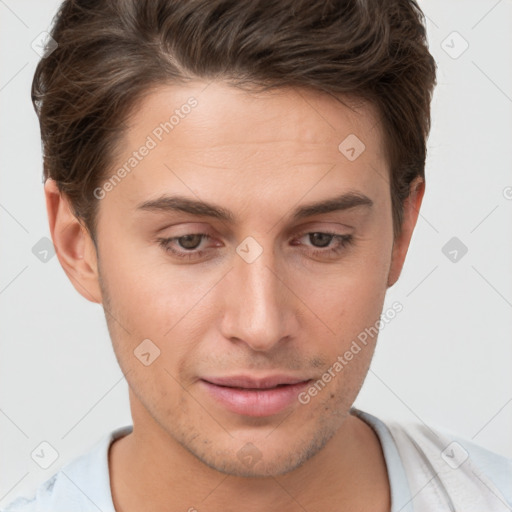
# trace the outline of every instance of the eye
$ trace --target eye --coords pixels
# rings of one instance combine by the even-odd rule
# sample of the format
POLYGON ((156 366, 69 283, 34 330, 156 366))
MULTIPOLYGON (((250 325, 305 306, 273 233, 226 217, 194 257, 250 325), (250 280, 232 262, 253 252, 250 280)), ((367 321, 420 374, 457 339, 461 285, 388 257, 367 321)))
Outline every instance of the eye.
POLYGON ((309 236, 309 240, 314 243, 312 244, 316 247, 327 247, 333 239, 334 239, 335 235, 330 233, 317 232, 313 232, 308 234, 309 236), (318 241, 319 245, 315 245, 318 241))
POLYGON ((185 249, 189 250, 193 250, 197 248, 201 241, 203 236, 207 238, 207 235, 201 234, 189 234, 177 238, 179 245, 185 249))
POLYGON ((335 256, 342 252, 342 250, 346 248, 353 243, 353 235, 343 235, 331 232, 306 232, 299 235, 298 239, 308 236, 307 240, 311 242, 313 248, 320 248, 320 250, 311 250, 310 253, 315 256, 335 256), (331 247, 331 242, 335 241, 335 245, 331 247))
POLYGON ((163 238, 157 239, 158 243, 165 251, 171 253, 179 258, 190 259, 201 257, 205 251, 201 250, 197 251, 197 248, 203 239, 207 240, 211 238, 208 234, 200 233, 188 234, 177 237, 163 238), (176 242, 181 249, 175 247, 174 242, 176 242))
MULTIPOLYGON (((318 257, 331 257, 336 256, 353 243, 353 235, 345 235, 329 232, 305 232, 300 234, 292 241, 292 245, 300 245, 307 248, 312 246, 313 250, 308 250, 309 254, 318 257), (312 245, 300 243, 296 243, 296 241, 306 237, 312 245), (334 245, 331 244, 335 241, 334 245)), ((158 244, 167 252, 178 258, 188 260, 199 259, 205 255, 207 249, 198 249, 204 240, 210 240, 212 237, 205 233, 190 233, 178 237, 160 238, 157 239, 158 244)))

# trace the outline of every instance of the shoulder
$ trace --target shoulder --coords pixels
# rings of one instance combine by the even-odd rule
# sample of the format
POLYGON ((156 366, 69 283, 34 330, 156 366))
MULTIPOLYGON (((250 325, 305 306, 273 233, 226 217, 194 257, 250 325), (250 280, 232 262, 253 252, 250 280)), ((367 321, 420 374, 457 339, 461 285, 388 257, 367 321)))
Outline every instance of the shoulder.
POLYGON ((41 484, 39 486, 34 494, 30 497, 18 497, 5 508, 1 508, 0 512, 38 512, 47 509, 49 505, 49 500, 50 498, 57 479, 61 478, 61 473, 59 472, 41 484))
POLYGON ((423 501, 430 507, 448 503, 454 510, 477 511, 509 511, 512 504, 512 460, 486 449, 471 441, 462 438, 444 429, 431 427, 423 424, 408 422, 403 423, 391 421, 385 423, 395 443, 406 472, 412 494, 417 496, 418 503, 423 501))
POLYGON ((4 508, 0 508, 0 512, 83 512, 94 509, 104 512, 115 512, 111 494, 108 461, 108 452, 111 442, 118 437, 129 434, 132 430, 132 426, 128 425, 116 429, 103 436, 89 451, 77 457, 56 472, 52 477, 40 484, 31 497, 18 497, 4 508))

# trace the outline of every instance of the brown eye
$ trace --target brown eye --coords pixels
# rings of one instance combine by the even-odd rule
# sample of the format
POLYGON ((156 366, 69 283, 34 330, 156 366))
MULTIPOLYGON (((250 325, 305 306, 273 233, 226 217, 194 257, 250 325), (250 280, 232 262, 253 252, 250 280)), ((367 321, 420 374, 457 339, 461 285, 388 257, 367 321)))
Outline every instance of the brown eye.
POLYGON ((329 232, 304 232, 299 234, 297 238, 293 241, 293 245, 301 245, 308 249, 309 255, 322 258, 339 258, 353 243, 353 236, 349 234, 341 234, 329 232), (305 241, 302 243, 297 243, 301 238, 305 241))
POLYGON ((313 233, 309 233, 309 238, 312 243, 313 243, 314 247, 327 247, 330 243, 334 237, 334 235, 328 233, 314 232, 313 233))
POLYGON ((193 250, 197 248, 201 242, 204 235, 200 234, 193 234, 189 235, 186 235, 176 238, 180 246, 185 249, 193 250))
POLYGON ((203 240, 210 240, 210 235, 203 233, 196 233, 194 234, 189 234, 176 237, 164 238, 159 238, 156 240, 160 246, 168 253, 174 256, 188 260, 196 259, 202 257, 207 251, 207 249, 203 250, 199 249, 198 248, 203 240))

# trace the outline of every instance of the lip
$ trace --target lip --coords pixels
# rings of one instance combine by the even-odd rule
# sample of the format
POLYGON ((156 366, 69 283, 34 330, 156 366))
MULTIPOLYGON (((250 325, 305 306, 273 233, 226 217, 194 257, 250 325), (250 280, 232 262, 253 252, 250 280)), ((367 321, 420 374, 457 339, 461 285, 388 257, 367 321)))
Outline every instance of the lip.
POLYGON ((283 384, 291 385, 299 383, 310 379, 299 378, 286 375, 273 375, 258 379, 253 377, 242 375, 234 375, 236 376, 222 377, 208 377, 201 379, 219 386, 236 387, 251 389, 265 389, 272 388, 278 385, 283 384))
POLYGON ((278 414, 293 404, 298 404, 297 395, 313 380, 281 375, 276 375, 258 379, 247 376, 215 377, 200 379, 199 383, 207 393, 225 408, 237 414, 254 417, 262 417, 278 414))

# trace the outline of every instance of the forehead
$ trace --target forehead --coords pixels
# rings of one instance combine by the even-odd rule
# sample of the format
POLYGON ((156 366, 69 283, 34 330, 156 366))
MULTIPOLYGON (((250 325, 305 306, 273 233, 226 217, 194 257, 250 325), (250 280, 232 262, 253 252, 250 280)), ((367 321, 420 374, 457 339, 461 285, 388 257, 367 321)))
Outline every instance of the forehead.
POLYGON ((136 105, 126 123, 127 128, 120 146, 120 152, 109 174, 132 159, 135 164, 112 195, 116 196, 122 189, 124 198, 134 203, 168 191, 202 195, 204 191, 231 198, 246 195, 248 190, 257 198, 264 194, 270 202, 278 197, 272 197, 271 190, 299 199, 307 188, 314 189, 308 198, 313 200, 316 191, 320 195, 330 192, 336 183, 341 188, 363 189, 369 194, 388 189, 388 175, 377 112, 372 105, 353 98, 343 97, 341 102, 329 95, 306 89, 284 88, 263 92, 248 92, 221 82, 198 82, 183 86, 159 86, 136 105), (151 146, 144 156, 135 161, 133 153, 143 146, 151 146), (359 155, 353 157, 352 146, 359 155))
MULTIPOLYGON (((238 89, 223 82, 194 82, 186 86, 162 86, 152 89, 135 107, 127 123, 129 127, 127 142, 137 143, 133 138, 138 132, 151 133, 161 124, 172 119, 172 136, 168 138, 183 147, 196 147, 200 141, 209 146, 260 144, 273 144, 294 143, 327 145, 333 144, 335 149, 351 130, 380 153, 382 149, 381 144, 377 110, 373 105, 355 97, 343 96, 336 97, 310 89, 287 87, 262 92, 238 89), (194 137, 200 132, 203 138, 199 141, 194 137)), ((171 134, 164 131, 163 136, 171 134)))

